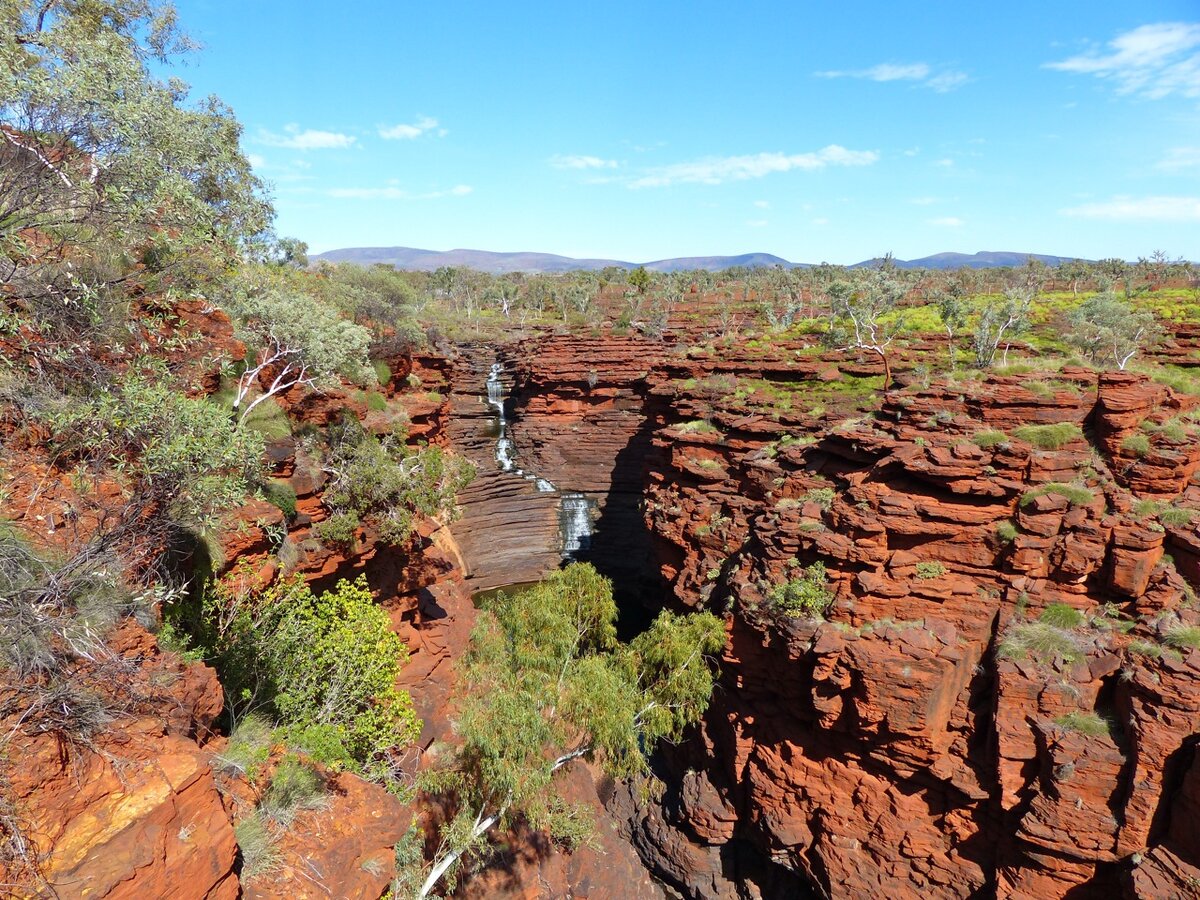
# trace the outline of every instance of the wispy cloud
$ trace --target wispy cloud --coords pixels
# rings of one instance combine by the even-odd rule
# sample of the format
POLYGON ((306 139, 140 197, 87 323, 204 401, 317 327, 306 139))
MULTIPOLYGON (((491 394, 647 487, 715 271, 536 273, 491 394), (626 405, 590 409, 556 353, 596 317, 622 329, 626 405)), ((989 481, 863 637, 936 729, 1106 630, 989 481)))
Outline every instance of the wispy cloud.
POLYGON ((618 164, 615 160, 605 159, 590 155, 555 155, 548 160, 552 167, 560 169, 582 170, 591 169, 608 169, 617 168, 618 164))
POLYGON ((1107 43, 1108 52, 1097 49, 1061 61, 1044 64, 1046 68, 1078 74, 1088 74, 1113 81, 1119 94, 1132 94, 1154 99, 1159 99, 1175 94, 1191 98, 1200 96, 1200 23, 1173 22, 1144 25, 1119 35, 1107 43))
POLYGON ((1119 196, 1108 201, 1089 203, 1061 210, 1061 214, 1074 217, 1124 222, 1149 221, 1166 222, 1200 222, 1200 197, 1168 196, 1133 197, 1119 196))
POLYGON ((769 153, 722 157, 709 157, 698 160, 673 164, 649 170, 645 174, 628 181, 629 188, 663 187, 681 183, 698 183, 715 185, 730 181, 739 181, 760 178, 770 174, 794 170, 813 171, 832 166, 861 166, 870 165, 878 161, 880 155, 875 151, 850 150, 838 145, 829 145, 817 151, 799 154, 769 153))
MULTIPOLYGON (((399 124, 388 126, 379 126, 377 130, 380 137, 386 140, 413 140, 433 131, 438 128, 438 120, 427 116, 421 116, 413 124, 399 124)), ((439 136, 445 136, 445 129, 438 131, 439 136)))
POLYGON ((1155 165, 1157 169, 1168 172, 1178 172, 1189 169, 1200 169, 1200 147, 1176 147, 1168 150, 1166 156, 1155 165))
POLYGON ((928 220, 928 224, 940 227, 960 227, 965 224, 964 220, 958 217, 952 216, 940 217, 928 220))
POLYGON ((747 227, 758 228, 768 227, 769 221, 766 219, 756 219, 752 220, 748 220, 746 223, 747 227))
POLYGON ((312 129, 301 130, 299 126, 293 123, 285 126, 283 135, 265 130, 259 132, 257 138, 260 143, 270 146, 299 150, 326 149, 341 149, 350 147, 357 143, 357 137, 343 133, 312 129))
POLYGON ((938 70, 924 62, 904 64, 882 63, 865 69, 849 70, 829 70, 812 73, 817 77, 830 79, 837 78, 852 78, 884 83, 898 81, 913 82, 943 94, 962 86, 971 79, 965 72, 954 70, 938 70))
POLYGON ((331 188, 325 192, 327 196, 339 199, 358 199, 367 200, 374 199, 397 200, 426 200, 469 195, 474 189, 468 185, 458 185, 447 190, 414 193, 395 186, 342 188, 331 188))

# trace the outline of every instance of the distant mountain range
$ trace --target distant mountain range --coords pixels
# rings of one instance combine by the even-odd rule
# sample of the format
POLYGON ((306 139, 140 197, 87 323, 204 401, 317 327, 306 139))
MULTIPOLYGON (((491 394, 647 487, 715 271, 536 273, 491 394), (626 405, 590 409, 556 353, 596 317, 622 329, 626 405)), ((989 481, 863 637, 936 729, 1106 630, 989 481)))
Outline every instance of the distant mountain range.
MULTIPOLYGON (((345 248, 314 255, 313 260, 356 263, 362 265, 385 264, 408 270, 430 271, 443 267, 466 267, 489 273, 526 272, 554 273, 582 270, 597 270, 609 267, 632 269, 642 265, 649 271, 663 272, 697 269, 717 271, 733 267, 807 267, 810 263, 794 263, 768 253, 752 253, 733 256, 707 256, 663 259, 640 263, 608 259, 580 259, 537 252, 496 252, 466 249, 438 251, 401 247, 379 247, 375 248, 345 248)), ((948 252, 911 260, 894 260, 899 268, 953 269, 962 267, 981 268, 1022 265, 1031 257, 1052 266, 1075 258, 1029 253, 983 251, 972 254, 948 252)), ((853 267, 870 266, 878 259, 857 262, 853 267)))

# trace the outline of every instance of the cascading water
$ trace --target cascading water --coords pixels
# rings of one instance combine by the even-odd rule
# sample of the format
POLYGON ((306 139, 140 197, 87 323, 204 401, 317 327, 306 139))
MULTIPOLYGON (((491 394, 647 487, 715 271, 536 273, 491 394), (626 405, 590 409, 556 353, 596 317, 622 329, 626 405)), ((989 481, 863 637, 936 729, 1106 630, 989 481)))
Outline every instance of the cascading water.
MULTIPOLYGON (((526 472, 516 466, 514 445, 508 434, 508 423, 505 411, 505 393, 501 378, 503 366, 498 360, 491 366, 486 383, 488 405, 496 411, 497 431, 495 458, 501 471, 519 476, 531 481, 539 492, 557 492, 558 488, 547 479, 526 472)), ((589 549, 592 532, 592 510, 595 503, 582 493, 560 493, 559 521, 563 557, 572 558, 578 551, 589 549)))

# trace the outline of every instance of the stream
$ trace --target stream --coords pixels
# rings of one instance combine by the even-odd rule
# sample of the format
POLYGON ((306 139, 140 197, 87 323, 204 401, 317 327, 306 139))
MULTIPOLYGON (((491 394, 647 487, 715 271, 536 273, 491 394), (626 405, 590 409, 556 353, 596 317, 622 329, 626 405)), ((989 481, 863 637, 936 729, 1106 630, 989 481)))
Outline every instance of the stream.
POLYGON ((595 503, 583 493, 562 491, 550 481, 516 466, 514 441, 508 435, 508 421, 505 410, 505 391, 501 378, 503 364, 497 360, 491 367, 486 382, 487 395, 486 402, 496 411, 497 429, 495 460, 500 470, 532 482, 538 491, 559 493, 559 518, 560 551, 564 559, 574 559, 577 554, 590 548, 593 527, 592 514, 595 503))

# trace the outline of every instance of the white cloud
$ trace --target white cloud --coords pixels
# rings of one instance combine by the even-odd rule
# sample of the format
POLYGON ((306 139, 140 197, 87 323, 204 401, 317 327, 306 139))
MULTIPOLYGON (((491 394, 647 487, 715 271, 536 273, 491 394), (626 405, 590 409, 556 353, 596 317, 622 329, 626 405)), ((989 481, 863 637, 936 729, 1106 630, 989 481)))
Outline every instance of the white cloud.
POLYGON ((928 220, 928 224, 941 227, 960 227, 966 223, 960 217, 949 216, 947 217, 941 217, 928 220))
POLYGON ((1174 94, 1192 98, 1200 96, 1200 23, 1173 22, 1144 25, 1119 35, 1108 43, 1109 52, 1095 50, 1060 61, 1045 64, 1046 68, 1077 74, 1088 74, 1115 82, 1118 94, 1134 94, 1153 99, 1159 99, 1174 94))
POLYGON ((945 93, 960 87, 971 79, 965 72, 950 69, 937 71, 927 63, 919 62, 907 64, 882 63, 868 68, 855 70, 834 70, 820 71, 813 73, 816 77, 831 79, 836 78, 848 78, 863 79, 883 83, 897 81, 909 81, 914 82, 940 93, 945 93))
POLYGON ((437 199, 452 196, 464 196, 473 192, 473 188, 468 185, 458 185, 450 189, 414 194, 404 189, 394 186, 363 188, 331 188, 325 192, 327 196, 339 199, 359 199, 366 200, 375 199, 398 200, 424 200, 437 199))
POLYGON ((1061 210, 1061 214, 1074 217, 1124 222, 1141 221, 1176 222, 1200 222, 1200 197, 1165 196, 1135 197, 1119 196, 1107 201, 1090 203, 1061 210))
POLYGON ((766 200, 757 200, 752 203, 756 208, 765 209, 770 208, 770 202, 766 200))
POLYGON ((589 155, 556 155, 550 158, 549 162, 554 168, 579 170, 592 169, 615 168, 619 165, 615 160, 611 160, 589 155))
POLYGON ((630 188, 662 187, 682 183, 720 184, 727 181, 739 181, 763 177, 769 174, 797 169, 808 171, 823 169, 829 166, 862 166, 878 162, 879 154, 875 151, 860 151, 847 149, 838 145, 829 145, 817 151, 799 154, 767 153, 725 157, 710 157, 694 161, 679 163, 648 170, 646 174, 627 182, 630 188))
POLYGON ((1200 168, 1200 147, 1176 147, 1168 150, 1166 156, 1155 165, 1157 169, 1169 172, 1177 172, 1187 169, 1200 168))
MULTIPOLYGON (((386 140, 410 140, 415 139, 437 128, 439 122, 435 119, 427 116, 420 116, 414 124, 398 124, 390 126, 379 126, 377 130, 380 137, 386 140)), ((438 136, 445 136, 446 132, 444 129, 438 131, 438 136)))
POLYGON ((765 219, 758 219, 754 220, 748 220, 746 223, 747 227, 760 228, 768 226, 769 221, 765 219))
POLYGON ((955 164, 953 159, 948 157, 939 159, 934 162, 935 166, 943 168, 952 168, 955 164))
POLYGON ((356 137, 338 132, 310 129, 301 130, 297 124, 289 124, 284 127, 284 135, 262 130, 258 134, 258 141, 266 145, 299 150, 322 149, 343 149, 354 145, 357 141, 356 137))
POLYGON ((812 220, 812 224, 816 226, 821 227, 829 224, 829 219, 824 217, 819 217, 812 220))

